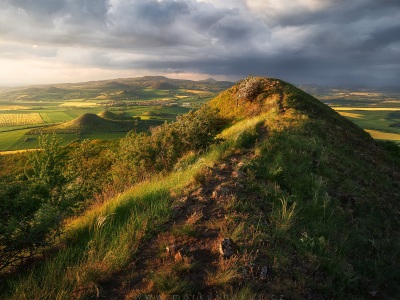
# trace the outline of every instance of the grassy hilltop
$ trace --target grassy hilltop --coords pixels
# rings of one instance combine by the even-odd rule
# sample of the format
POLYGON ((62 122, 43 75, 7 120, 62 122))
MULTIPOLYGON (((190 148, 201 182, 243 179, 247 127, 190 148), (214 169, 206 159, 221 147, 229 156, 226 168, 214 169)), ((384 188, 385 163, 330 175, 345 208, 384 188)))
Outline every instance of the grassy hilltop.
POLYGON ((65 220, 63 230, 51 250, 21 269, 2 275, 0 289, 2 299, 143 299, 145 295, 159 295, 165 299, 187 295, 216 299, 361 299, 399 298, 400 294, 400 216, 399 211, 400 189, 400 157, 397 145, 376 142, 364 131, 310 95, 281 80, 265 78, 249 77, 212 99, 204 108, 178 119, 176 123, 160 126, 148 134, 134 134, 122 140, 111 170, 115 182, 125 185, 122 193, 110 193, 114 181, 102 188, 102 195, 110 195, 92 203, 79 215, 65 220))

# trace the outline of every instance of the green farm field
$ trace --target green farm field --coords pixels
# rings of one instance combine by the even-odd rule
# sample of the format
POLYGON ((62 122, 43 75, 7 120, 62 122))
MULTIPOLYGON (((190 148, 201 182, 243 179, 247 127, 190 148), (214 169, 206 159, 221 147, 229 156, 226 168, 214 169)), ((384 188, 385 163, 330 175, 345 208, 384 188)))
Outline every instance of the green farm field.
POLYGON ((305 91, 311 94, 322 102, 329 106, 343 116, 347 118, 366 131, 375 139, 380 140, 389 140, 400 144, 400 92, 392 88, 379 88, 375 90, 369 89, 358 89, 334 88, 315 86, 305 86, 300 87, 305 91))
POLYGON ((380 140, 390 140, 395 142, 400 143, 400 110, 394 109, 389 109, 385 108, 379 109, 378 107, 372 110, 365 109, 359 107, 351 109, 351 108, 342 109, 333 107, 338 113, 344 116, 371 134, 373 138, 380 140))
POLYGON ((100 81, 75 84, 63 84, 48 86, 38 86, 17 88, 0 93, 0 151, 31 149, 38 147, 38 137, 41 132, 47 134, 55 134, 60 137, 64 145, 76 140, 91 139, 103 139, 108 140, 122 138, 133 128, 139 132, 148 130, 165 122, 175 121, 176 117, 200 106, 214 97, 221 91, 231 86, 232 82, 199 82, 184 80, 176 80, 158 76, 137 78, 100 81), (80 123, 80 118, 94 114, 100 116, 105 111, 112 112, 119 120, 104 119, 100 127, 90 123, 91 118, 84 118, 85 122, 80 123), (68 128, 69 124, 73 124, 73 128, 68 128))

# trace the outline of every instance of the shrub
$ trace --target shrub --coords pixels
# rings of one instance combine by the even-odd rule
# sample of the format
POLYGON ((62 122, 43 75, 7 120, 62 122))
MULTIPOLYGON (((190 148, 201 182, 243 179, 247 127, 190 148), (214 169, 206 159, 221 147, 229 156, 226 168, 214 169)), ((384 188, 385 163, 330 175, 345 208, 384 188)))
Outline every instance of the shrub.
POLYGON ((187 153, 191 151, 202 151, 215 141, 215 137, 224 125, 224 121, 220 118, 217 110, 205 106, 196 111, 190 111, 188 114, 178 117, 176 122, 170 124, 166 123, 160 126, 151 129, 149 133, 139 133, 132 132, 125 138, 121 140, 119 149, 115 154, 115 162, 112 168, 112 172, 115 183, 122 188, 127 187, 134 183, 145 179, 158 173, 164 173, 172 170, 175 164, 187 153))
POLYGON ((58 234, 61 218, 61 211, 56 207, 46 202, 49 196, 48 191, 39 185, 30 184, 15 181, 15 182, 0 183, 0 209, 1 213, 0 222, 0 271, 9 267, 18 265, 26 259, 34 255, 39 253, 41 249, 52 244, 52 239, 58 234))

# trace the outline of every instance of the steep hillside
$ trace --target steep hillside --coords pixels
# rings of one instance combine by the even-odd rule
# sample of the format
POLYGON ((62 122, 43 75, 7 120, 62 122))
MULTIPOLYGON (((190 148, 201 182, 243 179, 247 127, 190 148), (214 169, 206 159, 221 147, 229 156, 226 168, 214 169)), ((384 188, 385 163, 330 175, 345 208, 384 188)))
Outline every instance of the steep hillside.
MULTIPOLYGON (((217 109, 227 124, 207 151, 190 151, 178 159, 172 172, 164 172, 89 210, 82 216, 69 221, 58 249, 33 266, 31 273, 5 277, 0 288, 4 299, 140 299, 147 295, 157 295, 172 300, 174 295, 221 299, 394 299, 400 297, 400 213, 399 209, 400 187, 399 159, 384 150, 365 132, 308 94, 281 80, 249 77, 213 99, 208 105, 217 109)), ((193 118, 191 122, 185 119, 181 126, 191 126, 199 121, 193 118)), ((141 139, 133 139, 132 143, 140 144, 141 139)), ((172 135, 162 140, 179 138, 172 135)), ((180 136, 184 144, 186 136, 180 136)))

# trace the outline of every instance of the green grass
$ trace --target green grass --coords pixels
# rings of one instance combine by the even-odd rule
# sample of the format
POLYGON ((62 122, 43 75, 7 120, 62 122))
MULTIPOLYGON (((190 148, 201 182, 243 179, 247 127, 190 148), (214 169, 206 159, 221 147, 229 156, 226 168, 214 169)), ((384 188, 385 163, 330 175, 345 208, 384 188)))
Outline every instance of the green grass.
POLYGON ((41 112, 42 119, 46 122, 44 123, 55 123, 64 122, 68 121, 72 119, 71 116, 64 111, 47 111, 45 112, 41 112))
POLYGON ((5 290, 11 289, 13 293, 6 298, 10 299, 65 299, 78 298, 86 294, 96 294, 95 282, 110 275, 115 271, 122 268, 135 253, 141 240, 157 231, 157 226, 163 224, 170 214, 169 199, 169 187, 178 186, 177 177, 155 183, 148 183, 140 185, 134 190, 126 193, 104 206, 91 211, 83 217, 71 222, 68 227, 64 238, 67 248, 61 251, 45 263, 36 267, 27 274, 16 281, 8 281, 5 290))
MULTIPOLYGON (((60 299, 83 298, 96 295, 96 283, 109 277, 112 273, 123 269, 126 265, 136 254, 138 247, 142 241, 152 237, 160 230, 165 229, 163 225, 172 215, 171 204, 173 200, 170 195, 175 194, 177 198, 187 186, 194 183, 196 176, 233 151, 232 145, 237 144, 237 138, 240 134, 231 129, 231 134, 225 134, 225 142, 215 146, 204 155, 195 159, 181 171, 173 173, 165 177, 155 177, 150 181, 135 185, 132 189, 113 199, 88 211, 82 216, 68 222, 66 227, 64 236, 59 243, 61 248, 56 254, 44 262, 40 263, 26 274, 20 274, 3 282, 0 291, 5 299, 60 299)), ((173 291, 179 287, 178 292, 188 292, 190 285, 176 279, 177 284, 171 287, 160 275, 154 279, 160 292, 167 293, 173 291)), ((179 234, 190 235, 194 234, 190 228, 184 228, 179 234)), ((244 132, 242 127, 236 126, 237 130, 244 132)))
POLYGON ((17 130, 6 132, 1 132, 0 135, 0 150, 4 151, 5 150, 15 150, 19 148, 14 147, 18 142, 19 140, 24 139, 24 136, 27 131, 29 131, 29 129, 24 129, 22 130, 17 130))

